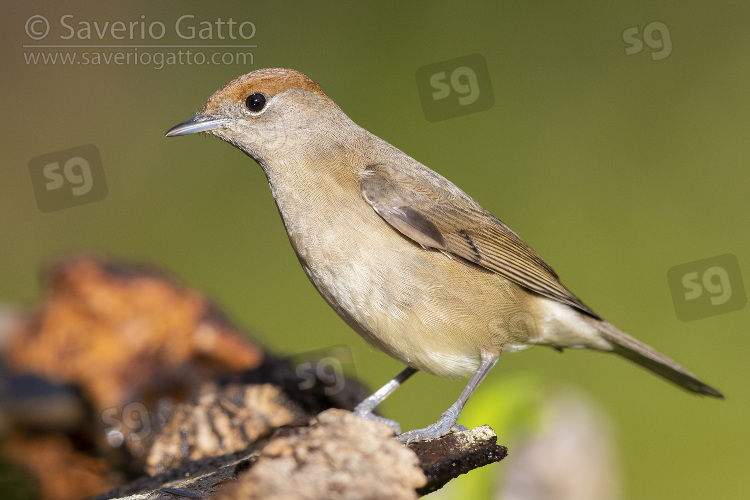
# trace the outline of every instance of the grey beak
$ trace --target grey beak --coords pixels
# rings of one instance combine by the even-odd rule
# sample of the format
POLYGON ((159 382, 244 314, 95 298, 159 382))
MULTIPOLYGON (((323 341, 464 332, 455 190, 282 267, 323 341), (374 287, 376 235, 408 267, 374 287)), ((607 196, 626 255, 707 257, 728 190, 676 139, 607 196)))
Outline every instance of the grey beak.
POLYGON ((211 118, 198 114, 198 115, 175 126, 168 130, 164 137, 169 137, 180 136, 212 130, 223 127, 228 120, 217 118, 211 118))

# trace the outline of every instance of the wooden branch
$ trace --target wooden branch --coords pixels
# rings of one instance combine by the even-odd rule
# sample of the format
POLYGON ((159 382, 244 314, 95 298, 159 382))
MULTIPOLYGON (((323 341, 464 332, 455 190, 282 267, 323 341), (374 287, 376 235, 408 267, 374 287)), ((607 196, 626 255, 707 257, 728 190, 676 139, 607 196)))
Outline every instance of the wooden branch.
POLYGON ((282 429, 260 447, 245 452, 182 465, 166 473, 119 488, 90 500, 160 500, 181 495, 188 498, 211 498, 219 500, 282 498, 290 500, 301 499, 351 499, 364 498, 413 499, 439 489, 450 480, 475 468, 501 460, 507 455, 507 448, 495 444, 496 435, 488 425, 429 441, 403 445, 394 439, 389 427, 359 418, 344 410, 326 410, 309 426, 282 429))
POLYGON ((453 479, 472 470, 504 459, 507 455, 507 447, 496 444, 497 438, 495 433, 488 425, 452 434, 437 440, 414 443, 408 446, 419 456, 420 465, 427 478, 427 484, 417 490, 421 497, 440 488, 453 479))
POLYGON ((120 263, 99 255, 83 255, 57 262, 45 273, 44 300, 18 321, 0 367, 0 381, 11 387, 30 387, 28 398, 16 393, 6 407, 26 410, 8 414, 10 429, 5 437, 5 455, 35 479, 42 499, 76 499, 119 486, 94 498, 171 499, 180 498, 305 498, 412 498, 432 492, 460 474, 504 458, 508 450, 496 444, 496 434, 487 426, 406 447, 394 439, 390 427, 353 416, 349 410, 368 392, 358 382, 344 378, 322 380, 320 370, 300 370, 291 360, 270 355, 246 333, 233 326, 209 299, 153 268, 120 263), (41 400, 30 396, 42 389, 46 395, 41 403, 48 406, 28 411, 41 400), (54 400, 64 401, 68 411, 51 411, 50 406, 54 400))

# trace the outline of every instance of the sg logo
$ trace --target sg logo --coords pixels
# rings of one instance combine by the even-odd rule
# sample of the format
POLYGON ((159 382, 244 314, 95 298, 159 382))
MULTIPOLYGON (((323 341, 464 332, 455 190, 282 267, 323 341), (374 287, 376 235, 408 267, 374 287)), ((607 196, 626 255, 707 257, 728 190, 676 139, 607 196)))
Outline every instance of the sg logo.
POLYGON ((485 59, 479 53, 459 58, 432 64, 421 67, 416 71, 416 81, 425 118, 429 121, 438 121, 486 110, 492 107, 494 103, 494 96, 487 66, 485 59))
POLYGON ((118 407, 107 408, 103 410, 101 414, 102 421, 105 426, 105 433, 108 443, 113 447, 120 447, 126 440, 133 441, 137 441, 148 438, 151 433, 152 427, 149 413, 145 405, 139 402, 132 402, 124 406, 121 412, 118 407))
POLYGON ((627 44, 625 51, 625 55, 634 55, 643 51, 644 43, 651 49, 651 58, 655 61, 663 60, 671 55, 672 51, 672 43, 670 33, 668 27, 663 22, 655 21, 646 25, 643 30, 642 41, 640 37, 639 27, 635 26, 625 29, 622 34, 623 41, 627 44))
POLYGON ((350 372, 354 377, 353 356, 351 350, 348 346, 339 345, 316 351, 298 354, 292 357, 291 361, 295 366, 295 372, 298 379, 298 387, 302 392, 316 388, 322 388, 323 393, 327 396, 334 396, 346 388, 347 381, 345 373, 350 372))
POLYGON ((100 155, 98 149, 92 145, 85 145, 36 157, 30 161, 29 168, 33 187, 38 207, 44 212, 49 212, 100 200, 107 196, 107 187, 100 155))
POLYGON ((47 191, 55 190, 63 187, 67 181, 71 185, 70 189, 73 196, 79 196, 84 195, 90 191, 93 186, 93 181, 89 162, 83 157, 77 156, 67 160, 61 170, 60 162, 57 161, 46 164, 43 168, 44 177, 48 180, 45 186, 47 191))
POLYGON ((746 305, 746 295, 737 258, 731 254, 723 255, 676 266, 669 270, 668 277, 672 296, 678 318, 683 321, 690 321, 740 309, 746 305))
POLYGON ((462 66, 453 70, 450 76, 450 83, 449 85, 447 75, 444 71, 433 74, 430 78, 430 83, 433 88, 437 90, 432 93, 433 100, 447 99, 454 90, 458 95, 458 103, 462 106, 470 105, 476 101, 480 94, 476 73, 470 67, 462 66))
POLYGON ((306 361, 297 365, 295 371, 299 380, 298 385, 300 390, 309 390, 316 386, 317 383, 322 383, 325 395, 330 396, 336 395, 344 389, 346 382, 341 361, 335 357, 328 356, 316 361, 306 361))
POLYGON ((706 291, 709 295, 711 304, 715 306, 724 304, 731 298, 732 294, 731 282, 727 272, 723 267, 713 266, 704 271, 702 278, 699 283, 699 276, 698 272, 689 272, 682 276, 682 284, 688 291, 684 294, 685 300, 692 300, 700 297, 706 291))

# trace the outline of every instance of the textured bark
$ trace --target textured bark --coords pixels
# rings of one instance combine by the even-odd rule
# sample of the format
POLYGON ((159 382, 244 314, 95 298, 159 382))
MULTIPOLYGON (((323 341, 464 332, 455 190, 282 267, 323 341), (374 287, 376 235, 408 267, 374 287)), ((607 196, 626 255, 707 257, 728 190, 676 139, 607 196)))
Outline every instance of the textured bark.
POLYGON ((319 415, 310 426, 281 429, 269 440, 246 452, 182 465, 168 473, 143 480, 96 497, 91 500, 167 500, 179 495, 189 498, 210 498, 220 500, 241 500, 384 499, 413 499, 439 489, 449 481, 471 470, 503 459, 507 453, 507 448, 495 444, 496 435, 487 425, 430 441, 403 445, 394 439, 392 430, 384 425, 361 419, 344 410, 328 410, 319 415))
POLYGON ((410 498, 435 490, 457 475, 504 457, 505 449, 496 445, 490 428, 481 428, 406 447, 395 440, 389 427, 354 417, 349 410, 368 393, 358 382, 317 369, 315 354, 299 361, 270 355, 249 335, 234 326, 208 298, 151 267, 118 263, 99 255, 82 255, 56 262, 44 274, 44 297, 38 306, 3 323, 10 334, 0 362, 0 387, 11 388, 3 395, 7 424, 3 447, 7 458, 30 475, 42 499, 75 499, 117 488, 96 498, 175 498, 178 494, 201 499, 215 492, 229 498, 410 498))

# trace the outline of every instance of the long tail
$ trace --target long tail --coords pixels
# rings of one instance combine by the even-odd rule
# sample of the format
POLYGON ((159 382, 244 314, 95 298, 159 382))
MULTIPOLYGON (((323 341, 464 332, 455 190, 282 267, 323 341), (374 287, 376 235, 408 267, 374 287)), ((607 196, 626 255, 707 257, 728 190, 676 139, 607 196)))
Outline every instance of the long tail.
POLYGON ((605 321, 591 320, 595 323, 602 336, 612 344, 615 353, 634 362, 660 376, 693 393, 724 399, 724 395, 716 389, 701 381, 697 377, 674 361, 647 345, 634 338, 605 321))

